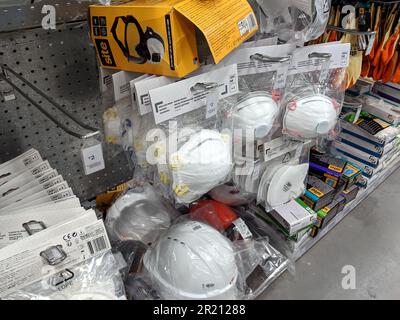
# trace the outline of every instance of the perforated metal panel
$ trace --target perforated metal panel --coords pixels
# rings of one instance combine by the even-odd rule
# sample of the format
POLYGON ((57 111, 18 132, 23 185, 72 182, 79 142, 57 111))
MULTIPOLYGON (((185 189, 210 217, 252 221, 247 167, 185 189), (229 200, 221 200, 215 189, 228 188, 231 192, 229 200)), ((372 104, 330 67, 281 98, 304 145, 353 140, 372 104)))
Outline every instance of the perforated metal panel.
POLYGON ((85 0, 80 1, 56 0, 49 0, 43 1, 37 0, 33 1, 29 0, 21 1, 5 1, 4 3, 0 0, 0 32, 9 31, 13 31, 32 28, 41 26, 42 20, 45 16, 42 11, 44 5, 52 5, 56 10, 56 23, 70 22, 80 20, 85 20, 87 17, 87 6, 91 3, 95 3, 95 1, 85 0), (21 5, 21 3, 26 3, 25 5, 21 5))
MULTIPOLYGON (((38 28, 15 32, 0 33, 0 59, 6 64, 53 98, 64 107, 78 116, 82 120, 95 127, 102 128, 102 114, 105 109, 100 98, 97 63, 95 53, 88 36, 88 27, 86 22, 74 22, 58 26, 56 30, 48 31, 38 28)), ((132 175, 127 159, 120 147, 113 147, 103 144, 104 155, 106 163, 106 170, 88 176, 84 175, 80 155, 80 151, 83 141, 67 134, 41 113, 20 95, 16 94, 17 99, 9 102, 0 101, 0 162, 6 161, 18 155, 31 147, 38 149, 44 158, 48 159, 52 166, 60 172, 68 182, 78 196, 83 200, 89 199, 101 192, 120 183, 129 179, 132 175)), ((31 90, 13 78, 29 94, 44 107, 54 111, 51 107, 31 90)), ((64 123, 69 124, 68 117, 56 117, 64 123)))

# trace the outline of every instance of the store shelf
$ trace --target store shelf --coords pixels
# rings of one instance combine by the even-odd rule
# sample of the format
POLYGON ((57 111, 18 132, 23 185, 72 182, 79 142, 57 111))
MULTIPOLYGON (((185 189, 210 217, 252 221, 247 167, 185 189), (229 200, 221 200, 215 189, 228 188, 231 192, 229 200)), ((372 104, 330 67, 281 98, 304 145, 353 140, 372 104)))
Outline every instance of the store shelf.
POLYGON ((306 253, 319 241, 331 230, 349 214, 352 210, 372 193, 376 190, 378 186, 382 183, 396 170, 400 167, 400 159, 399 159, 391 164, 385 169, 381 172, 378 175, 372 183, 365 189, 360 191, 356 199, 347 205, 344 210, 335 217, 324 229, 320 230, 315 238, 309 238, 295 251, 291 257, 295 262, 302 257, 306 253))

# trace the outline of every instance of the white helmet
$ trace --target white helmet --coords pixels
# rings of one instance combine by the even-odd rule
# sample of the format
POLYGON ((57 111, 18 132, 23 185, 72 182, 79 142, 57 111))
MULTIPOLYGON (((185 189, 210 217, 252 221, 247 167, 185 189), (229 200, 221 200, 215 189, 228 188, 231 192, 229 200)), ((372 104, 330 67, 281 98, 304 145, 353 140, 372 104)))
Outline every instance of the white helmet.
POLYGON ((156 238, 161 231, 165 230, 170 226, 171 220, 170 212, 168 210, 160 200, 150 185, 145 185, 143 189, 136 189, 130 190, 125 194, 116 200, 107 213, 106 224, 111 240, 137 240, 146 244, 154 242, 156 238))
POLYGON ((226 180, 230 173, 232 165, 231 156, 231 148, 229 142, 223 135, 216 131, 204 129, 199 132, 191 136, 189 140, 176 152, 170 156, 170 164, 173 180, 173 190, 179 202, 186 203, 190 203, 203 195, 226 180))
POLYGON ((203 223, 195 221, 185 221, 173 226, 159 238, 154 248, 147 251, 143 260, 144 268, 149 274, 160 291, 161 295, 167 299, 235 299, 237 295, 237 289, 236 285, 238 274, 234 253, 230 241, 212 227, 203 223))
POLYGON ((302 195, 305 189, 305 182, 308 172, 308 162, 303 164, 295 165, 276 165, 266 170, 260 182, 260 186, 258 196, 259 200, 263 200, 272 208, 282 205, 302 195))
POLYGON ((246 95, 240 99, 238 105, 234 108, 233 115, 233 129, 242 129, 244 134, 248 130, 254 130, 254 135, 255 139, 261 139, 269 134, 279 113, 279 106, 270 96, 263 92, 255 92, 246 95))
POLYGON ((336 109, 336 105, 332 99, 324 95, 316 94, 317 95, 308 96, 288 103, 283 122, 284 131, 290 135, 298 138, 311 139, 320 136, 328 135, 331 130, 335 127, 338 117, 336 109))

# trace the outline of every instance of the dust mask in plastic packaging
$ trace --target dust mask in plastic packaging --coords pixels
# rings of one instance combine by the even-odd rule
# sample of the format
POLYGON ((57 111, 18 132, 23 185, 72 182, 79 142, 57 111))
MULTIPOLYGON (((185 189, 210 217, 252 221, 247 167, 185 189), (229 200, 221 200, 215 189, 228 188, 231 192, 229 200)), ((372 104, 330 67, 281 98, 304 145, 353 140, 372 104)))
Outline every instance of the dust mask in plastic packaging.
POLYGON ((279 106, 270 96, 262 92, 255 92, 246 95, 240 99, 238 104, 233 111, 233 125, 234 129, 241 129, 244 134, 248 130, 253 130, 255 139, 260 139, 268 135, 273 127, 276 119, 279 114, 279 106))
POLYGON ((272 208, 282 205, 302 195, 305 190, 305 180, 307 176, 309 167, 308 162, 304 164, 294 165, 276 165, 266 170, 260 182, 260 187, 258 193, 259 200, 263 200, 272 208))
POLYGON ((172 226, 168 231, 161 236, 154 247, 145 253, 143 260, 144 270, 149 274, 161 295, 167 299, 183 299, 187 300, 196 299, 224 299, 229 300, 237 298, 237 289, 236 284, 238 277, 238 269, 236 265, 234 252, 229 240, 209 225, 195 221, 186 221, 172 226))
POLYGON ((173 190, 178 201, 182 203, 189 203, 197 199, 215 187, 224 182, 230 173, 232 165, 229 138, 216 131, 204 129, 190 137, 188 141, 176 152, 170 156, 170 164, 173 180, 173 190))
POLYGON ((286 108, 286 111, 283 122, 284 132, 289 135, 299 138, 310 139, 329 135, 330 131, 333 130, 337 122, 337 116, 336 103, 328 97, 320 94, 309 96, 289 102, 286 108))

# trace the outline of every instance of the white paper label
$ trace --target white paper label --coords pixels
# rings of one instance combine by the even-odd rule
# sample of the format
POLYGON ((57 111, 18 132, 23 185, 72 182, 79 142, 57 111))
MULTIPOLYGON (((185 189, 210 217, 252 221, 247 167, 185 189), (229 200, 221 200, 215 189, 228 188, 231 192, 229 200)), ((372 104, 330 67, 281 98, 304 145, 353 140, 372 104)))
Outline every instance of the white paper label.
POLYGON ((153 75, 145 74, 143 75, 138 77, 134 79, 129 82, 131 99, 132 105, 136 105, 138 100, 136 92, 134 87, 135 85, 135 83, 149 79, 155 78, 157 76, 153 75))
POLYGON ((100 89, 102 93, 104 93, 111 89, 113 86, 113 79, 112 75, 118 71, 111 69, 107 69, 100 67, 99 70, 100 76, 99 74, 100 82, 100 89))
POLYGON ((90 215, 84 215, 79 218, 67 223, 44 230, 19 241, 0 250, 0 297, 3 297, 12 292, 29 285, 65 269, 70 268, 93 257, 100 255, 110 250, 111 247, 102 221, 92 221, 97 218, 90 215), (54 265, 50 265, 52 260, 54 265), (55 258, 50 261, 49 258, 55 258))
POLYGON ((122 99, 130 96, 130 81, 140 76, 141 76, 141 74, 122 71, 115 73, 112 76, 113 82, 114 96, 115 102, 117 102, 122 99))
POLYGON ((237 64, 238 74, 239 76, 246 75, 264 73, 272 71, 276 71, 282 74, 287 74, 287 71, 290 65, 290 61, 279 63, 265 62, 253 59, 251 57, 257 54, 275 58, 278 57, 287 57, 294 51, 295 47, 293 44, 285 44, 281 45, 276 45, 257 47, 250 47, 240 48, 234 51, 230 54, 221 62, 225 67, 233 64, 237 64))
POLYGON ((238 26, 241 37, 242 36, 252 31, 257 28, 257 24, 256 19, 253 12, 251 12, 247 17, 242 20, 238 22, 238 26))
POLYGON ((91 174, 99 171, 105 169, 105 162, 104 160, 102 146, 100 142, 94 145, 85 147, 85 145, 81 150, 81 155, 83 163, 85 175, 89 175, 91 174))
MULTIPOLYGON (((32 233, 40 232, 44 227, 44 229, 78 218, 87 212, 82 208, 78 208, 74 209, 52 210, 39 210, 25 214, 26 213, 5 215, 0 216, 0 249, 29 236, 28 230, 32 233)), ((95 212, 91 212, 94 216, 95 212)))
POLYGON ((140 115, 144 115, 152 112, 151 102, 150 100, 149 91, 158 88, 174 83, 176 79, 168 77, 160 76, 162 77, 158 77, 150 79, 146 79, 142 81, 135 82, 133 85, 133 90, 136 95, 136 102, 138 106, 140 115))
POLYGON ((286 139, 282 137, 279 137, 264 144, 263 148, 264 152, 264 161, 266 162, 281 156, 288 155, 283 158, 283 162, 286 162, 299 155, 298 154, 297 150, 302 150, 303 146, 303 142, 298 142, 286 139), (290 154, 296 151, 294 156, 290 154))
POLYGON ((156 89, 149 91, 155 122, 157 124, 164 122, 201 107, 205 107, 209 90, 193 91, 190 89, 198 83, 218 83, 219 98, 223 99, 238 93, 238 82, 237 65, 235 64, 193 77, 156 89))
POLYGON ((297 48, 294 52, 291 65, 288 74, 290 75, 294 74, 310 72, 314 71, 321 70, 322 66, 329 63, 329 69, 345 68, 349 65, 350 45, 349 43, 341 43, 335 42, 333 43, 328 43, 297 48), (309 58, 310 53, 323 53, 332 54, 328 63, 327 59, 321 58, 309 58))
POLYGON ((247 226, 244 221, 240 218, 234 221, 233 222, 233 223, 240 234, 244 240, 250 239, 252 238, 252 234, 247 226))
POLYGON ((212 90, 207 97, 207 101, 206 102, 207 106, 206 113, 206 119, 208 119, 212 117, 217 115, 218 105, 219 96, 219 92, 216 90, 212 90))

